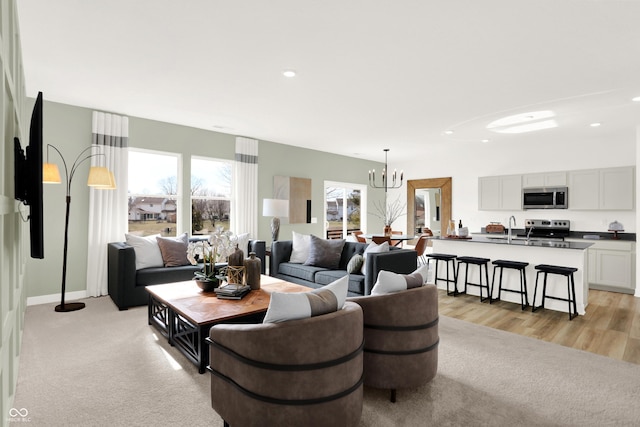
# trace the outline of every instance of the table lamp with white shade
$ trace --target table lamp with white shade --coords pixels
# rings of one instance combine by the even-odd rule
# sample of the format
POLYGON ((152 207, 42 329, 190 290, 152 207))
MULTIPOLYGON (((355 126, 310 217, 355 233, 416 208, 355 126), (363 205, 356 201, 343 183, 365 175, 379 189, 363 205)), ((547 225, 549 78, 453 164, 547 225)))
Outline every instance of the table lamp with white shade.
POLYGON ((289 217, 289 201, 282 199, 263 199, 263 216, 268 217, 272 217, 271 225, 272 239, 274 242, 278 240, 279 231, 280 227, 280 217, 289 217))

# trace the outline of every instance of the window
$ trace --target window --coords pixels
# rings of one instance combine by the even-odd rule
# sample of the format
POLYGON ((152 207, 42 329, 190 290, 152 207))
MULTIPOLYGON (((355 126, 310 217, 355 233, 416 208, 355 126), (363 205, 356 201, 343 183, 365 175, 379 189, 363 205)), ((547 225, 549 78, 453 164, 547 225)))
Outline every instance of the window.
POLYGON ((179 170, 180 154, 135 149, 129 148, 128 183, 128 232, 138 234, 143 236, 155 234, 160 234, 164 236, 176 236, 179 212, 180 189, 179 170))
POLYGON ((331 182, 325 182, 325 214, 326 234, 327 238, 344 238, 356 230, 364 230, 366 227, 366 186, 354 184, 331 182))
POLYGON ((191 162, 191 222, 192 234, 209 234, 220 226, 227 230, 230 228, 232 184, 232 163, 228 161, 206 158, 192 157, 191 162))

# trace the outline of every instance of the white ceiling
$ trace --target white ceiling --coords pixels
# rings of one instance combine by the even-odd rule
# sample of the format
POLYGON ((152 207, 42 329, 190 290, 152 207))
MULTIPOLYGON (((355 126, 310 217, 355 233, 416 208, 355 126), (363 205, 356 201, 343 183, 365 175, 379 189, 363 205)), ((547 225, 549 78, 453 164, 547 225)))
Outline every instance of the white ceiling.
POLYGON ((18 10, 28 97, 43 91, 46 100, 239 135, 381 161, 383 148, 391 148, 390 159, 405 161, 428 149, 430 144, 450 144, 457 149, 489 138, 488 144, 549 140, 577 143, 585 138, 635 138, 635 127, 640 124, 640 102, 631 102, 631 97, 640 96, 640 1, 631 0, 251 0, 103 0, 18 0, 18 10), (554 110, 559 128, 516 135, 496 134, 484 128, 493 120, 506 115, 546 109, 554 110), (298 76, 289 79, 281 75, 284 69, 295 69, 298 76), (599 128, 588 127, 591 122, 602 122, 599 128))

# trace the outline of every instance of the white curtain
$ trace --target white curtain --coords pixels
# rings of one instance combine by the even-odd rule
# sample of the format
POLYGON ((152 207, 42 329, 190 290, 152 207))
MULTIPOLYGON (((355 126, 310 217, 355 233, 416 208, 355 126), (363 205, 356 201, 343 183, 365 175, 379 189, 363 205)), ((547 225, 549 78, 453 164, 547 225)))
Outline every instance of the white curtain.
POLYGON ((90 189, 88 236, 87 271, 87 292, 89 296, 108 295, 107 243, 124 240, 124 234, 127 229, 128 202, 127 193, 128 171, 128 117, 94 111, 92 121, 92 153, 98 153, 105 154, 92 157, 92 166, 105 166, 114 173, 116 184, 116 190, 106 190, 90 189))
POLYGON ((245 233, 249 233, 250 237, 255 239, 258 238, 258 140, 242 137, 237 137, 236 142, 235 159, 233 179, 233 200, 231 224, 231 228, 236 234, 245 233))

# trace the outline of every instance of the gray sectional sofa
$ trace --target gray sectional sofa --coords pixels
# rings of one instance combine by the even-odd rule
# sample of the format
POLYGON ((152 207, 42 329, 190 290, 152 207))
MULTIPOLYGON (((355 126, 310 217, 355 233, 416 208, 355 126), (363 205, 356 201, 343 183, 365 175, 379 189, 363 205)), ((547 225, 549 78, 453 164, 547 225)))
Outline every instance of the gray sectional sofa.
POLYGON ((378 253, 368 253, 365 265, 365 274, 351 274, 347 273, 347 265, 355 254, 363 254, 368 245, 367 243, 345 241, 341 255, 338 269, 331 269, 298 263, 289 262, 293 247, 293 241, 276 241, 272 243, 269 270, 269 275, 291 282, 315 288, 319 288, 349 274, 349 292, 349 296, 369 295, 380 270, 385 270, 402 274, 412 273, 417 267, 417 251, 392 247, 388 252, 378 253))

